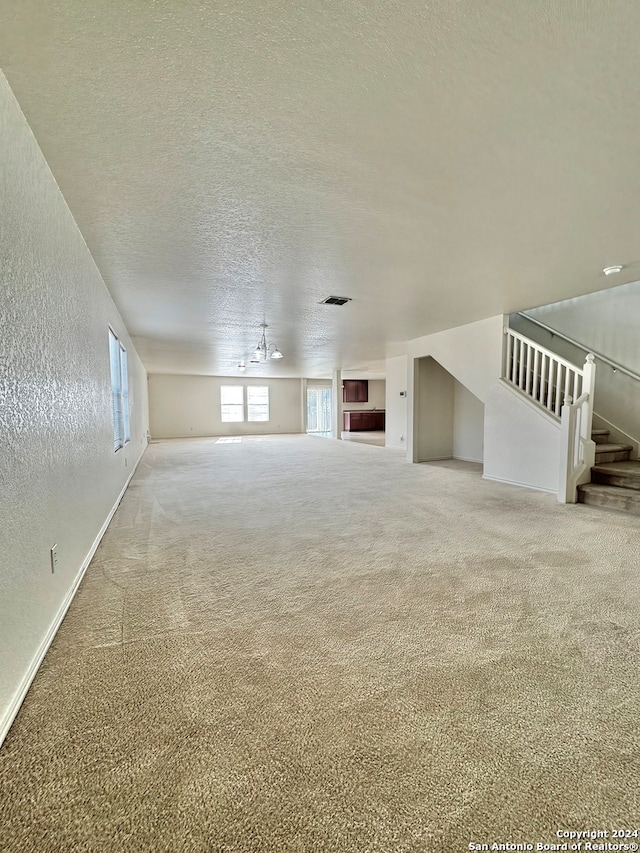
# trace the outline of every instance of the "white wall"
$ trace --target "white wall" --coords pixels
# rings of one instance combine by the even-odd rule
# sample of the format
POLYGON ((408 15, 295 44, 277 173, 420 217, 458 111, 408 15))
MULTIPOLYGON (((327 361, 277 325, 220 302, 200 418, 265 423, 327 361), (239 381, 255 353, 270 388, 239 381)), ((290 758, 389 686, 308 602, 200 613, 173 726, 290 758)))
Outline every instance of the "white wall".
POLYGON ((482 463, 484 442, 484 404, 431 358, 416 360, 418 375, 416 382, 416 412, 417 420, 414 444, 416 451, 415 461, 424 461, 451 458, 482 463))
POLYGON ((453 416, 454 412, 453 395, 453 377, 431 357, 416 360, 415 402, 416 426, 414 443, 415 451, 414 461, 419 462, 452 458, 453 452, 453 416))
POLYGON ((303 398, 304 380, 290 379, 248 378, 152 374, 149 377, 149 405, 151 434, 153 438, 165 438, 257 434, 298 433, 304 431, 303 412, 303 398), (221 385, 268 385, 270 389, 270 421, 263 423, 221 423, 220 389, 221 385))
POLYGON ((638 344, 638 329, 640 325, 640 281, 627 284, 527 311, 526 313, 587 347, 640 374, 640 348, 638 344))
MULTIPOLYGON (((596 357, 596 382, 594 398, 594 410, 599 419, 598 426, 610 429, 612 440, 637 446, 640 442, 640 383, 621 371, 614 372, 609 364, 596 357)), ((516 330, 578 366, 584 366, 586 351, 541 328, 525 318, 516 315, 511 318, 510 325, 516 330)), ((605 346, 612 337, 601 328, 598 333, 590 327, 584 329, 583 337, 594 340, 601 334, 600 345, 605 346)), ((620 348, 627 361, 627 367, 633 361, 630 342, 620 348)), ((542 322, 553 323, 556 319, 551 311, 539 316, 542 322)), ((580 310, 580 299, 570 301, 580 310)), ((602 326, 607 320, 607 312, 603 312, 602 326)), ((636 333, 636 355, 640 356, 636 333)), ((607 357, 614 358, 611 352, 602 352, 607 357)), ((611 291, 612 299, 616 302, 615 291, 611 291)), ((624 339, 627 333, 623 330, 621 334, 624 339)), ((589 323, 596 322, 590 316, 589 323)), ((635 321, 640 326, 640 317, 635 321)), ((632 455, 637 456, 637 449, 632 455)))
POLYGON ((386 427, 385 440, 385 446, 395 448, 402 449, 406 448, 407 422, 407 355, 388 358, 386 362, 385 404, 386 411, 385 420, 386 427), (400 392, 405 392, 405 396, 400 396, 400 392))
POLYGON ((497 382, 485 403, 484 477, 557 493, 560 455, 560 426, 553 421, 532 402, 528 402, 523 395, 501 382, 497 382))
POLYGON ((453 458, 482 463, 484 456, 484 404, 459 382, 454 379, 453 388, 453 458))
POLYGON ((407 459, 415 460, 414 435, 417 412, 414 399, 414 361, 419 358, 431 356, 480 401, 485 402, 496 385, 501 372, 503 327, 506 319, 502 314, 486 319, 409 341, 407 347, 407 459))
POLYGON ((0 462, 0 701, 0 742, 8 728, 73 592, 95 542, 146 445, 147 418, 146 375, 118 313, 5 78, 0 73, 0 170, 0 257, 3 267, 0 297, 0 431, 2 439, 0 462), (112 325, 128 350, 131 403, 131 443, 114 454, 111 417, 108 325, 112 325), (58 543, 58 566, 52 575, 49 549, 58 543))
POLYGON ((419 361, 429 354, 465 388, 453 385, 453 454, 461 458, 482 459, 485 477, 524 486, 556 492, 558 487, 560 440, 560 426, 500 380, 504 317, 498 315, 488 319, 408 342, 408 425, 409 429, 408 458, 414 460, 425 451, 415 426, 420 423, 419 361), (484 447, 480 439, 479 421, 484 408, 484 447))

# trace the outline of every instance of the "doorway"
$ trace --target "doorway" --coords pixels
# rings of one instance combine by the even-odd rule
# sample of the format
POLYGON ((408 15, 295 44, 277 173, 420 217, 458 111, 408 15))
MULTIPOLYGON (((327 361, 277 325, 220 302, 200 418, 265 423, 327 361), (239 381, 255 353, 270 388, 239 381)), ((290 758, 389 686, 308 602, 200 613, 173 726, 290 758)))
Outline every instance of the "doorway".
POLYGON ((331 387, 319 386, 317 387, 307 387, 307 425, 306 432, 310 434, 331 434, 331 415, 332 393, 331 387))
POLYGON ((415 360, 413 462, 423 462, 452 459, 478 463, 482 463, 484 454, 484 404, 432 357, 423 357, 415 360))

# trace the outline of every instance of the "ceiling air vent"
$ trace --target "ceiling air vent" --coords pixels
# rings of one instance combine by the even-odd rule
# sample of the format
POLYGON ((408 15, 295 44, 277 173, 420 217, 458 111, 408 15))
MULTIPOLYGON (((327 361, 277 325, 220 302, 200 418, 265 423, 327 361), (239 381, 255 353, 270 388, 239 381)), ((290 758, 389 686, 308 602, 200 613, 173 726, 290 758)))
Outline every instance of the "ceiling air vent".
POLYGON ((330 296, 320 301, 320 304, 325 304, 341 306, 352 300, 351 298, 334 296, 330 296))

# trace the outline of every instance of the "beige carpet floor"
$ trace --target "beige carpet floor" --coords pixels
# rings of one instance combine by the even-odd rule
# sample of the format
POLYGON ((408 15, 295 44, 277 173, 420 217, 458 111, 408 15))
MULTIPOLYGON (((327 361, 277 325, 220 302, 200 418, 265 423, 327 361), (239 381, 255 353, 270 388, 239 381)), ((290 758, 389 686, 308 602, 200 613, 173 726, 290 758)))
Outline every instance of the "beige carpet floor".
POLYGON ((162 442, 150 445, 0 753, 0 850, 7 851, 290 851, 455 853, 483 843, 557 843, 556 830, 639 828, 640 568, 638 520, 582 506, 559 506, 551 495, 483 481, 478 466, 454 462, 410 466, 400 453, 362 444, 294 436, 216 443, 215 439, 162 442))

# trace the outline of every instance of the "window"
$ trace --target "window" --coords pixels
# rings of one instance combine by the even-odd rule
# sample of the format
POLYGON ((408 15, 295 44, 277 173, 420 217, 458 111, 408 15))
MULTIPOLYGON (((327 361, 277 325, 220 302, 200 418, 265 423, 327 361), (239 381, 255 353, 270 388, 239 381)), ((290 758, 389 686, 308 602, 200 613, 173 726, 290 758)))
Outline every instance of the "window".
POLYGON ((244 391, 243 386, 222 385, 221 388, 221 422, 244 422, 244 391))
POLYGON ((109 346, 110 362, 112 422, 115 452, 120 449, 130 440, 130 426, 128 392, 128 375, 126 350, 113 331, 109 328, 109 346))
POLYGON ((221 385, 221 419, 222 423, 241 422, 265 422, 269 422, 269 386, 255 386, 251 385, 246 387, 246 419, 245 415, 245 387, 240 385, 221 385))
POLYGON ((250 422, 267 422, 269 419, 269 386, 247 386, 247 420, 250 422))

